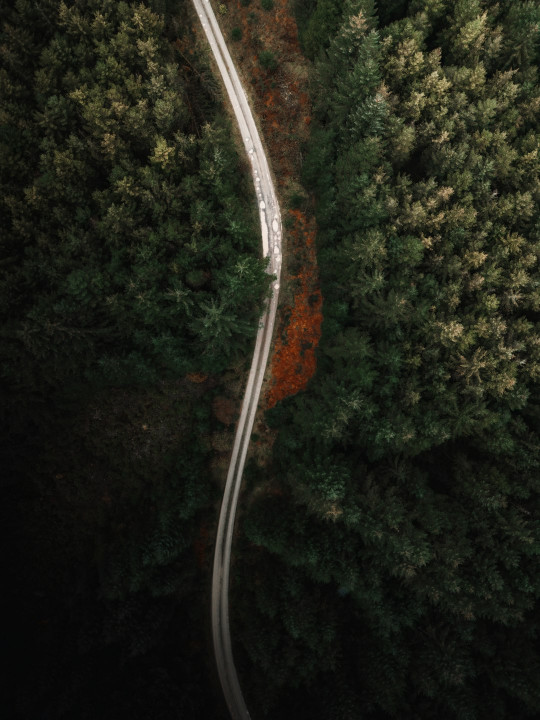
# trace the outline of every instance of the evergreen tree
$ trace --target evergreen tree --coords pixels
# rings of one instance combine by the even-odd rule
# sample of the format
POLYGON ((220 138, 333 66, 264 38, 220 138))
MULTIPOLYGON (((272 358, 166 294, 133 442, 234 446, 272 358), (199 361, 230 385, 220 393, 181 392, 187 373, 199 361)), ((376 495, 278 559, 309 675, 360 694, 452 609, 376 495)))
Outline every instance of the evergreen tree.
MULTIPOLYGON (((279 428, 271 472, 274 494, 257 496, 244 527, 247 537, 255 547, 250 567, 280 566, 280 574, 261 571, 255 597, 244 601, 243 615, 256 604, 260 630, 286 649, 281 664, 309 665, 311 676, 294 681, 318 698, 313 717, 420 718, 533 718, 540 712, 538 635, 539 471, 539 300, 536 268, 540 249, 538 144, 537 3, 416 1, 391 4, 375 13, 370 2, 345 3, 340 21, 316 63, 314 83, 314 127, 304 167, 305 180, 315 193, 324 318, 317 374, 305 393, 271 410, 270 420, 279 428), (267 599, 293 588, 290 572, 311 582, 297 597, 308 615, 312 596, 321 592, 334 623, 331 635, 287 621, 267 599), (339 692, 345 701, 340 705, 331 696, 339 692), (320 661, 306 648, 316 646, 320 661), (329 693, 320 690, 322 676, 329 693)), ((267 716, 282 715, 295 692, 285 678, 279 678, 267 716)), ((308 25, 313 36, 329 34, 319 6, 308 25)), ((257 656, 248 629, 244 643, 253 661, 268 670, 257 656)))

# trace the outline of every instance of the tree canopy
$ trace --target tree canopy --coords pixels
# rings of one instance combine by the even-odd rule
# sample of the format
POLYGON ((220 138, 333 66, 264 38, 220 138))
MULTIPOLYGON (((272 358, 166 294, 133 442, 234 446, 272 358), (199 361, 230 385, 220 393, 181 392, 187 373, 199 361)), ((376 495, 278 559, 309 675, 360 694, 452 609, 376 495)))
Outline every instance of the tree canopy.
POLYGON ((539 11, 537 3, 427 0, 389 3, 319 0, 303 23, 305 48, 316 58, 313 85, 315 120, 304 163, 304 181, 314 191, 324 318, 317 373, 306 392, 274 409, 269 416, 279 432, 271 475, 276 490, 254 502, 244 530, 255 546, 251 568, 272 564, 242 609, 257 608, 244 644, 268 678, 270 660, 253 650, 275 634, 287 648, 273 694, 266 693, 270 717, 304 693, 313 694, 313 717, 526 718, 540 711, 540 659, 537 653, 540 537, 539 476, 540 303, 538 267, 540 248, 539 11), (289 607, 288 593, 303 608, 301 621, 289 607), (315 620, 317 602, 328 608, 324 619, 315 620), (310 671, 289 679, 294 667, 310 667, 310 671))
POLYGON ((232 390, 250 352, 270 280, 260 250, 258 216, 248 163, 239 159, 220 90, 204 48, 195 38, 190 2, 91 0, 17 0, 0 6, 0 454, 6 591, 8 627, 5 645, 10 667, 4 706, 10 718, 131 718, 216 717, 218 704, 209 686, 204 637, 212 523, 231 432, 223 427, 235 421, 233 410, 221 422, 212 409, 219 399, 235 408, 239 390, 232 390))
POLYGON ((44 0, 37 3, 20 2, 3 10, 3 65, 0 76, 3 107, 1 138, 1 260, 4 270, 1 288, 2 364, 7 382, 34 388, 38 378, 53 387, 75 376, 102 383, 151 382, 165 373, 176 377, 194 370, 222 370, 255 332, 266 281, 263 261, 257 259, 259 241, 251 210, 238 197, 245 184, 231 143, 228 121, 215 111, 211 83, 165 38, 165 18, 150 4, 92 0, 76 4, 44 0))

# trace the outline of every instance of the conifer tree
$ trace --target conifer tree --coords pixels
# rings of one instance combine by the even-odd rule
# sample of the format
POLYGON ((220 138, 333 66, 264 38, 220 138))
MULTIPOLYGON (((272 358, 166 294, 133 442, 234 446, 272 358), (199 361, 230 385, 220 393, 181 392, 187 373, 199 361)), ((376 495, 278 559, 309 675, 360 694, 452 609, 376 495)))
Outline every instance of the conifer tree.
MULTIPOLYGON (((330 640, 321 629, 317 640, 329 656, 341 651, 339 671, 318 664, 330 688, 344 683, 361 717, 533 718, 540 710, 537 648, 540 528, 537 521, 539 492, 538 336, 539 172, 538 86, 535 3, 415 1, 378 10, 363 2, 346 3, 339 26, 316 61, 313 134, 304 167, 305 179, 315 193, 324 318, 317 376, 305 392, 272 411, 279 433, 271 472, 281 498, 257 498, 245 526, 248 539, 258 546, 257 563, 277 562, 303 573, 333 598, 328 601, 340 620, 330 640)), ((275 631, 295 643, 287 652, 313 660, 303 646, 309 631, 280 624, 275 631)), ((268 593, 269 576, 257 587, 258 598, 268 593)), ((306 693, 317 693, 316 682, 305 681, 306 693)), ((314 716, 324 718, 325 699, 314 716)), ((323 23, 309 32, 326 33, 323 23)), ((259 611, 270 616, 260 599, 259 611)))

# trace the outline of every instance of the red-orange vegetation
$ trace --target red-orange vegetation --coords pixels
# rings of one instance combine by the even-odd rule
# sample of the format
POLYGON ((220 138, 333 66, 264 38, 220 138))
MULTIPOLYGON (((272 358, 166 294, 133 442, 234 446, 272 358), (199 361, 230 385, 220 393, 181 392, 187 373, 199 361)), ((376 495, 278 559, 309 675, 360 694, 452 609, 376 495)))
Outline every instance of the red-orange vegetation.
POLYGON ((316 357, 315 352, 320 337, 322 318, 322 297, 317 284, 314 242, 315 236, 312 225, 300 210, 290 210, 295 222, 292 232, 294 245, 303 244, 299 249, 306 260, 300 272, 291 278, 291 282, 299 285, 292 304, 284 313, 289 316, 288 323, 277 338, 272 363, 272 379, 267 398, 267 407, 272 407, 281 400, 305 388, 316 369, 316 357))
MULTIPOLYGON (((256 112, 261 122, 264 139, 278 184, 286 196, 289 192, 289 183, 298 182, 301 163, 301 144, 308 136, 311 119, 310 99, 306 89, 308 72, 305 59, 300 52, 296 22, 289 11, 289 0, 274 0, 274 9, 269 12, 263 10, 257 3, 244 7, 239 0, 228 0, 228 12, 220 21, 230 34, 233 27, 242 27, 242 44, 233 47, 243 74, 251 87, 251 93, 256 112), (276 72, 268 72, 261 68, 258 57, 262 47, 272 51, 279 62, 276 72)), ((266 400, 269 407, 304 388, 315 371, 316 365, 315 351, 319 340, 322 318, 322 299, 318 283, 318 271, 314 241, 316 229, 314 220, 299 210, 289 210, 294 227, 286 233, 286 250, 291 266, 300 268, 294 275, 282 278, 294 291, 294 297, 290 306, 284 309, 278 330, 272 366, 272 376, 266 400)))
POLYGON ((208 375, 203 373, 198 372, 194 373, 187 374, 186 378, 191 382, 194 383, 199 384, 204 382, 208 379, 208 375))

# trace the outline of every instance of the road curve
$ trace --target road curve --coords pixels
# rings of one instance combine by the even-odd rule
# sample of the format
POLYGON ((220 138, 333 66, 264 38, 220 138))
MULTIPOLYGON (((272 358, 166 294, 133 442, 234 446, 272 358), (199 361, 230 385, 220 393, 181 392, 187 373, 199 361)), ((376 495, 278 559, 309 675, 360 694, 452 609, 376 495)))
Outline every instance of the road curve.
POLYGON ((277 307, 282 257, 281 239, 282 231, 280 211, 266 156, 244 91, 213 12, 209 0, 192 0, 218 66, 237 120, 247 154, 250 159, 261 224, 263 255, 269 258, 268 272, 277 277, 273 282, 272 293, 259 324, 254 353, 234 442, 219 519, 215 549, 212 585, 212 624, 214 648, 218 671, 225 698, 233 720, 245 720, 250 718, 240 687, 233 659, 229 623, 228 595, 231 549, 236 510, 244 466, 270 348, 277 307))

